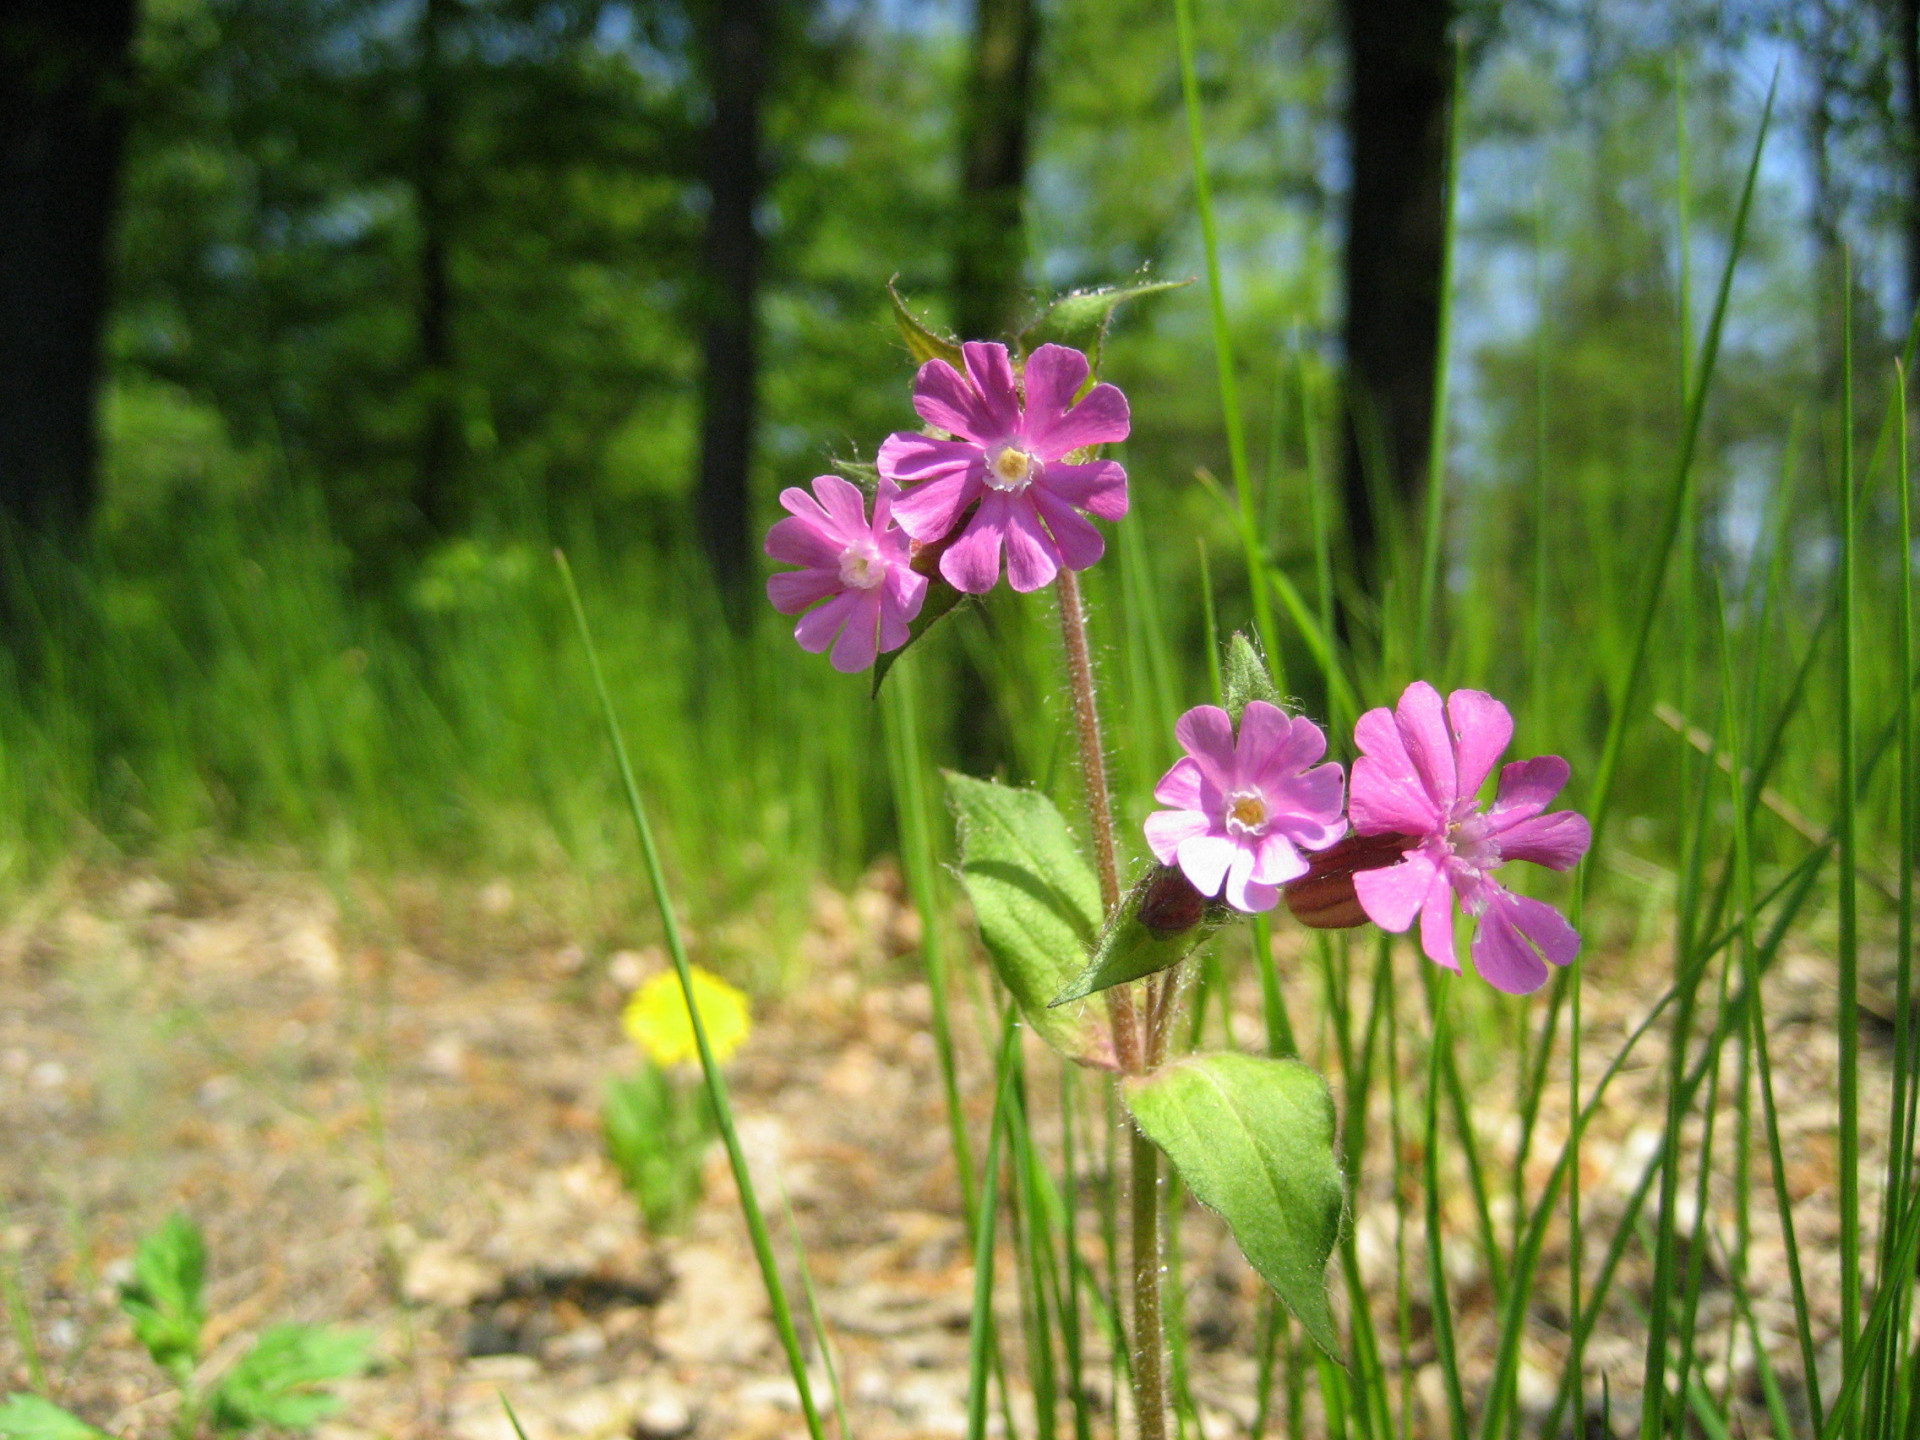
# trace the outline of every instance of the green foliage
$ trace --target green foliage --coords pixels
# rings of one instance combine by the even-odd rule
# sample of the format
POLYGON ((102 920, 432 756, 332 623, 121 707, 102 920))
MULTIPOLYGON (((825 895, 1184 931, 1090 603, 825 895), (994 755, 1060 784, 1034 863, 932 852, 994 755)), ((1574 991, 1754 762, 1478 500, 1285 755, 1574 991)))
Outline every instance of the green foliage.
POLYGON ((1050 1003, 1054 1008, 1170 968, 1180 963, 1227 922, 1232 913, 1227 906, 1202 897, 1177 868, 1155 865, 1140 877, 1102 930, 1086 968, 1050 1003))
POLYGON ((1043 344, 1056 343, 1080 350, 1089 356, 1093 376, 1098 376, 1102 345, 1118 309, 1130 300, 1180 289, 1192 282, 1183 281, 1142 281, 1134 284, 1073 291, 1050 302, 1040 315, 1019 337, 1022 353, 1030 353, 1043 344))
POLYGON ((1082 967, 1101 923, 1099 884, 1054 804, 1044 795, 948 772, 945 779, 958 826, 962 878, 995 970, 1034 1030, 1060 1053, 1082 1065, 1113 1068, 1111 1040, 1096 1009, 1087 1005, 1049 1008, 1082 967))
POLYGON ((1330 1357, 1339 1353, 1324 1271, 1341 1232, 1345 1190, 1334 1142, 1335 1120, 1331 1096, 1322 1077, 1300 1062, 1229 1053, 1192 1056, 1126 1083, 1127 1106, 1142 1130, 1166 1153, 1190 1191, 1226 1219, 1247 1258, 1330 1357))
POLYGON ((258 1429, 299 1430, 309 1428, 337 1408, 339 1399, 324 1388, 328 1383, 360 1374, 368 1364, 371 1337, 363 1332, 332 1331, 306 1325, 289 1323, 271 1326, 220 1381, 208 1399, 210 1417, 220 1431, 240 1433, 258 1429))
POLYGON ((1281 698, 1263 659, 1254 645, 1243 632, 1235 631, 1228 644, 1223 674, 1224 707, 1237 728, 1247 704, 1256 699, 1280 707, 1281 698))
POLYGON ((716 1133, 710 1104, 704 1092, 679 1085, 657 1066, 645 1065, 633 1075, 608 1079, 603 1093, 602 1124, 607 1153, 642 1212, 647 1228, 655 1234, 667 1233, 680 1225, 701 1196, 703 1152, 716 1133))
POLYGON ((15 1394, 0 1402, 0 1440, 104 1440, 106 1433, 37 1395, 15 1394))
POLYGON ((937 358, 964 372, 964 358, 960 340, 940 334, 914 314, 893 283, 889 281, 887 291, 895 324, 906 344, 909 353, 916 367, 937 358))
POLYGON ((202 1293, 206 1256, 203 1238, 197 1226, 184 1213, 175 1213, 161 1226, 142 1238, 136 1253, 134 1278, 121 1287, 121 1306, 131 1318, 136 1336, 157 1363, 182 1380, 191 1372, 199 1356, 200 1334, 206 1318, 202 1293))

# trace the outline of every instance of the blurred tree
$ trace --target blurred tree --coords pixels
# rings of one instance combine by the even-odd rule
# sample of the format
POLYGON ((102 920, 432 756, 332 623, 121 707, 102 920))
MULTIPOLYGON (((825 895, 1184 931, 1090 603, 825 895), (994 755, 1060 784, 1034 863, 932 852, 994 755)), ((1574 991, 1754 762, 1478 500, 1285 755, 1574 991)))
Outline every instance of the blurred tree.
POLYGON ((445 52, 457 0, 423 0, 418 29, 418 109, 414 190, 419 232, 417 321, 422 409, 414 503, 425 536, 443 540, 457 531, 468 505, 458 472, 462 439, 458 424, 453 344, 453 299, 451 274, 448 195, 455 94, 445 52))
POLYGON ((134 0, 0 0, 0 356, 0 511, 17 524, 52 538, 71 537, 83 528, 95 496, 96 398, 109 266, 109 231, 116 202, 128 108, 134 0))
POLYGON ((975 0, 970 66, 962 90, 961 190, 955 228, 953 303, 956 330, 965 338, 1009 336, 1023 318, 1027 240, 1023 216, 1033 109, 1034 65, 1039 29, 1033 0, 975 0))
POLYGON ((1455 63, 1449 34, 1455 11, 1453 0, 1344 0, 1344 17, 1351 74, 1347 119, 1351 171, 1345 245, 1347 402, 1343 488, 1356 576, 1368 589, 1376 585, 1381 534, 1399 512, 1410 513, 1425 484, 1431 435, 1446 228, 1448 126, 1455 63))

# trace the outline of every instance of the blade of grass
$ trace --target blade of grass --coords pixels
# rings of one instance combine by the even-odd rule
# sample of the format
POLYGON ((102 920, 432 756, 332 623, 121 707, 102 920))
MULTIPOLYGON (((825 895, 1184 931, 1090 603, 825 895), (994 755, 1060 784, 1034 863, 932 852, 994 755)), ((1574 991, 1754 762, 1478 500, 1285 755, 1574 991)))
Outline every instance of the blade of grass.
MULTIPOLYGON (((1841 1350, 1843 1370, 1854 1368, 1858 1350, 1860 1289, 1858 922, 1854 707, 1857 604, 1855 569, 1856 541, 1854 478, 1851 255, 1843 263, 1840 519, 1840 610, 1838 704, 1837 902, 1838 906, 1838 1014, 1839 1202, 1841 1293, 1841 1350)), ((1849 1406, 1842 1406, 1843 1434, 1856 1435, 1859 1419, 1849 1406)))
MULTIPOLYGON (((975 1272, 970 1321, 967 1440, 983 1440, 987 1433, 989 1377, 995 1352, 993 1302, 995 1243, 1003 1139, 1010 1124, 1014 1075, 1013 1056, 1019 1043, 1018 1009, 1008 1004, 996 1061, 996 1095, 977 1219, 972 1231, 975 1272)), ((1015 1433, 1010 1423, 1006 1435, 1011 1440, 1015 1433)))
POLYGON ((668 950, 680 982, 712 1108, 728 1158, 780 1341, 797 1389, 809 1435, 815 1440, 824 1440, 822 1421, 814 1399, 790 1305, 736 1126, 725 1080, 716 1061, 695 999, 690 965, 666 878, 580 595, 565 555, 556 549, 555 557, 589 665, 613 746, 628 805, 640 839, 649 883, 661 918, 668 950))

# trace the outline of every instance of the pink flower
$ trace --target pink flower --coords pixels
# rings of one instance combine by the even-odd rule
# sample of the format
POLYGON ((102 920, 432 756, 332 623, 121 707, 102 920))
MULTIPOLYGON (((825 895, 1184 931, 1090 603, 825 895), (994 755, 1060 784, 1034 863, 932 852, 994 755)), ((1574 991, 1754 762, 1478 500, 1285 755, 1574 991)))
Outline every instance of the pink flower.
POLYGON ((829 475, 814 479, 812 496, 797 487, 785 489, 779 499, 791 515, 772 526, 764 546, 769 557, 806 568, 771 575, 767 585, 770 602, 783 614, 803 614, 794 632, 801 647, 816 654, 832 646, 831 664, 846 674, 870 668, 878 652, 896 649, 907 643, 909 622, 919 613, 929 581, 910 569, 907 538, 888 518, 898 490, 882 480, 869 524, 862 491, 844 479, 829 475))
POLYGON ((1412 841, 1400 864, 1357 872, 1352 879, 1367 916, 1387 931, 1405 931, 1419 915, 1423 951, 1437 964, 1457 970, 1453 937, 1455 897, 1480 922, 1471 948, 1475 967, 1484 980, 1506 993, 1529 993, 1543 984, 1549 973, 1540 956, 1561 966, 1579 953, 1580 937, 1562 915, 1544 902, 1512 894, 1489 875, 1507 860, 1527 860, 1559 871, 1571 868, 1586 853, 1591 837, 1587 820, 1570 810, 1541 814, 1570 777, 1570 766, 1558 755, 1514 762, 1503 767, 1492 808, 1482 812, 1476 794, 1511 741, 1513 726, 1507 707, 1481 691, 1455 690, 1444 704, 1433 686, 1417 681, 1405 690, 1395 713, 1379 707, 1360 717, 1355 733, 1361 756, 1352 766, 1350 817, 1358 835, 1403 834, 1412 841))
POLYGON ((1168 771, 1154 791, 1157 800, 1178 808, 1156 812, 1144 823, 1147 842, 1163 865, 1177 864, 1202 895, 1217 895, 1224 884, 1227 903, 1248 914, 1274 908, 1281 884, 1305 873, 1309 864, 1301 853, 1338 842, 1348 827, 1341 813, 1343 778, 1339 764, 1314 765, 1326 751, 1325 733, 1305 717, 1289 717, 1274 704, 1255 700, 1245 705, 1237 739, 1226 711, 1213 705, 1191 708, 1177 723, 1176 734, 1187 754, 1168 771))
POLYGON ((1061 345, 1042 345, 1027 359, 1022 379, 1016 379, 1006 346, 971 341, 962 346, 966 375, 939 358, 926 362, 915 377, 914 408, 924 420, 955 439, 898 431, 883 444, 877 461, 881 475, 907 487, 895 509, 897 522, 914 540, 931 545, 946 537, 969 506, 979 502, 973 518, 939 560, 940 573, 963 593, 986 593, 998 582, 1004 544, 1009 582, 1019 592, 1035 591, 1052 581, 1061 566, 1081 570, 1101 559, 1105 540, 1081 512, 1119 521, 1129 510, 1125 469, 1115 461, 1066 464, 1069 452, 1126 438, 1131 424, 1126 399, 1114 385, 1102 383, 1074 402, 1090 371, 1085 355, 1061 345))

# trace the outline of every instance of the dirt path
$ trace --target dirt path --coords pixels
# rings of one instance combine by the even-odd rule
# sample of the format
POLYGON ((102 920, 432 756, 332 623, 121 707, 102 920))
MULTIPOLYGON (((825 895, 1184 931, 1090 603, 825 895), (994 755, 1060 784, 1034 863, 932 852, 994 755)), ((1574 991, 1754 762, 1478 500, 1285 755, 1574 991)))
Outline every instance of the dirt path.
MULTIPOLYGON (((89 875, 48 889, 0 931, 0 1260, 15 1277, 56 1399, 119 1435, 164 1434, 170 1403, 112 1302, 137 1234, 176 1207, 200 1221, 210 1245, 211 1367, 230 1362, 264 1323, 292 1318, 371 1328, 380 1360, 323 1433, 508 1440, 504 1393, 535 1440, 561 1436, 766 1437, 802 1434, 720 1155, 708 1158, 708 1196, 683 1235, 650 1242, 600 1150, 597 1104, 603 1078, 633 1064, 616 1022, 622 994, 663 962, 649 949, 588 954, 498 882, 408 900, 398 891, 356 897, 352 923, 312 879, 212 866, 188 879, 89 875)), ((809 981, 770 1008, 730 1074, 767 1203, 790 1197, 840 1361, 854 1433, 870 1440, 963 1434, 971 1277, 929 1028, 929 994, 912 976, 913 925, 884 870, 847 898, 822 890, 797 958, 809 981)), ((1835 1311, 1830 983, 1818 956, 1788 955, 1768 999, 1788 1126, 1788 1175, 1818 1311, 1835 1311)), ((1194 1390, 1209 1437, 1246 1433, 1262 1291, 1213 1218, 1195 1210, 1184 1224, 1194 1390)), ((1394 1177, 1407 1203, 1411 1273, 1420 1277, 1419 1153, 1380 1094, 1356 1220, 1359 1258, 1397 1372, 1394 1177)), ((1658 1136, 1663 1053, 1655 1035, 1624 1073, 1591 1132, 1582 1167, 1588 1222, 1616 1218, 1658 1136)), ((1456 1320, 1471 1379, 1493 1348, 1491 1287, 1471 1243, 1478 1221, 1457 1185, 1446 1208, 1456 1320)), ((1589 1076, 1610 1056, 1656 995, 1657 946, 1639 966, 1594 966, 1587 994, 1589 1076)), ((1589 1352, 1589 1373, 1608 1377, 1618 1430, 1636 1400, 1646 1267, 1630 1257, 1618 1297, 1589 1352)), ((1552 1238, 1521 1379, 1523 1402, 1538 1415, 1564 1356, 1564 1226, 1552 1238)), ((1516 1137, 1512 1064, 1493 1043, 1466 1082, 1487 1164, 1504 1174, 1516 1137)), ((1750 1344, 1740 1335, 1725 1363, 1733 1294, 1713 1257, 1702 1317, 1708 1380, 1759 1400, 1750 1344)), ((1794 1352, 1777 1236, 1763 1223, 1748 1249, 1766 1349, 1789 1363, 1794 1352)), ((1407 1379, 1424 1415, 1440 1413, 1424 1285, 1415 1279, 1407 1379)), ((1549 1090, 1526 1181, 1535 1194, 1566 1130, 1565 1085, 1549 1090)), ((1325 1010, 1316 969, 1292 948, 1284 960, 1296 1017, 1325 1010)), ((0 1389, 25 1387, 27 1360, 20 1325, 0 1331, 0 1389)), ((978 1045, 965 1046, 965 1086, 981 1132, 988 1099, 978 1045)), ((1053 1065, 1034 1055, 1038 1125, 1052 1126, 1053 1065)), ((1717 1235, 1732 1236, 1732 1185, 1716 1180, 1708 1201, 1717 1235)), ((1418 986, 1407 984, 1402 1042, 1425 1027, 1418 986)), ((1252 1044, 1258 996, 1237 996, 1235 1027, 1252 1044)), ((1868 1072, 1868 1114, 1883 1102, 1883 1064, 1868 1072)), ((1488 1006, 1476 1022, 1497 1031, 1518 1012, 1488 1006)), ((1017 1331, 1018 1295, 1002 1286, 1003 1321, 1017 1331)), ((1095 1353, 1092 1389, 1105 1392, 1109 1365, 1095 1353)))

